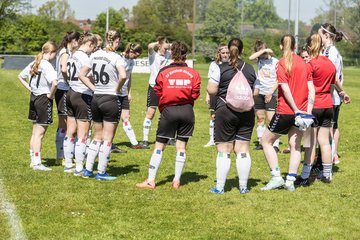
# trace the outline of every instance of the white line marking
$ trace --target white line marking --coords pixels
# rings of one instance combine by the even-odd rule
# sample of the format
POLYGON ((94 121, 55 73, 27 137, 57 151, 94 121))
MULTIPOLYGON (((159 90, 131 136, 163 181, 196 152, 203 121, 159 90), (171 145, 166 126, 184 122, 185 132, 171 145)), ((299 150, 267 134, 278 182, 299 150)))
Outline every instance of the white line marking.
POLYGON ((17 215, 15 207, 7 197, 5 189, 2 179, 0 175, 0 212, 4 212, 8 219, 9 228, 10 228, 11 239, 16 240, 26 240, 27 238, 22 226, 20 217, 17 215))

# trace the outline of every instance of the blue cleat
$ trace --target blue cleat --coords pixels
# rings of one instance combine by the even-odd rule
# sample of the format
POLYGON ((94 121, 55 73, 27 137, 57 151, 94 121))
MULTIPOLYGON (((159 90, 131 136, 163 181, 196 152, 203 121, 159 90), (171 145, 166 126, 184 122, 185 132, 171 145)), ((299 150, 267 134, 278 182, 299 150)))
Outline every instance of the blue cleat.
POLYGON ((240 188, 239 192, 240 190, 240 194, 245 194, 249 193, 249 190, 246 188, 240 188))
POLYGON ((116 177, 111 176, 106 173, 100 174, 101 173, 97 173, 96 176, 96 180, 100 180, 109 181, 115 180, 118 178, 116 177))
POLYGON ((83 176, 84 170, 78 171, 80 172, 76 171, 76 168, 73 173, 73 175, 79 177, 83 176))
POLYGON ((210 188, 210 190, 208 190, 212 193, 217 194, 224 194, 224 189, 219 189, 215 187, 214 188, 210 188))
POLYGON ((85 178, 89 178, 93 176, 93 172, 86 169, 85 169, 83 174, 82 177, 85 178))

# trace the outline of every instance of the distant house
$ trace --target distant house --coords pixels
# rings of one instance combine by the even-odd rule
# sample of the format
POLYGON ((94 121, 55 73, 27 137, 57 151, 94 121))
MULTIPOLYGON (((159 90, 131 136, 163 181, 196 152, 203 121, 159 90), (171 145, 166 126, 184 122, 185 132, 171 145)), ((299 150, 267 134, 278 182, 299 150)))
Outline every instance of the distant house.
POLYGON ((136 26, 134 21, 125 19, 124 21, 125 23, 125 27, 128 29, 132 29, 136 28, 136 26))
POLYGON ((90 23, 92 23, 90 19, 81 20, 77 19, 71 19, 70 22, 76 25, 81 29, 84 31, 91 31, 92 24, 90 23))

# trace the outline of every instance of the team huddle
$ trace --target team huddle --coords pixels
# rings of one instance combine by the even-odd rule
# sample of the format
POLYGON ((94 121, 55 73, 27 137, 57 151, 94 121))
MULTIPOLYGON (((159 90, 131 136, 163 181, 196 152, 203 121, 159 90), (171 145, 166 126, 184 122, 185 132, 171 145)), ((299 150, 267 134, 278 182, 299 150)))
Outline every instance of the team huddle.
MULTIPOLYGON (((174 178, 172 184, 174 189, 181 187, 181 177, 186 161, 186 146, 195 126, 194 103, 199 97, 201 79, 198 72, 186 65, 187 45, 178 41, 170 43, 163 36, 148 45, 150 69, 146 114, 143 125, 143 142, 138 142, 130 121, 131 85, 134 60, 142 54, 141 44, 129 42, 122 53, 116 53, 122 37, 115 29, 106 33, 104 48, 100 36, 89 33, 67 32, 58 48, 51 42, 45 43, 36 58, 18 76, 21 83, 31 92, 28 119, 34 123, 30 143, 30 167, 35 170, 50 171, 41 161, 41 143, 48 126, 52 123, 53 98, 56 102, 58 113, 58 126, 56 134, 56 163, 64 165, 64 172, 85 178, 94 177, 98 180, 116 180, 106 172, 111 152, 123 152, 112 143, 120 120, 133 149, 149 149, 149 132, 157 108, 160 112, 154 148, 150 159, 147 179, 135 187, 155 189, 156 185, 155 179, 166 145, 174 144, 176 149, 174 178), (93 168, 97 157, 98 161, 96 175, 93 168), (56 58, 55 68, 50 62, 56 58)), ((305 60, 295 54, 295 38, 290 35, 284 35, 279 43, 284 56, 279 60, 273 57, 273 52, 264 42, 257 40, 250 59, 258 64, 258 75, 251 65, 242 61, 243 43, 239 38, 232 38, 227 45, 220 43, 215 58, 209 68, 206 100, 210 109, 210 140, 204 147, 217 146, 216 167, 216 186, 210 189, 210 193, 223 194, 231 162, 230 155, 233 151, 236 155, 236 166, 239 178, 239 190, 241 194, 249 193, 248 182, 251 167, 250 142, 255 122, 255 115, 258 120, 256 131, 259 142, 256 149, 263 150, 270 168, 271 180, 260 190, 269 190, 283 187, 290 191, 295 191, 295 185, 310 185, 310 173, 314 171, 323 182, 330 183, 332 179, 332 164, 338 162, 337 148, 339 144, 338 118, 341 102, 350 103, 350 98, 343 89, 342 57, 334 45, 343 36, 330 24, 323 24, 318 32, 307 39, 305 51, 309 58, 305 60), (288 134, 290 160, 288 173, 285 182, 281 175, 278 161, 279 139, 282 134, 288 134), (301 143, 303 135, 305 152, 304 163, 301 176, 296 177, 301 160, 301 143), (319 148, 315 164, 317 144, 319 148), (269 122, 265 128, 266 118, 269 122)))

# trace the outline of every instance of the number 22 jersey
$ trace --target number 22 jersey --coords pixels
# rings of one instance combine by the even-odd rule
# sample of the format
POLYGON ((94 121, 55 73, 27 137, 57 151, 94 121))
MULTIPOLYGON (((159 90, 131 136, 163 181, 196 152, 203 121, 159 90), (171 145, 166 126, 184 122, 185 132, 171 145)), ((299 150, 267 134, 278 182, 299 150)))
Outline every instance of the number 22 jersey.
POLYGON ((69 80, 69 84, 72 90, 79 93, 86 94, 91 96, 92 95, 92 91, 79 79, 79 74, 82 67, 85 66, 91 68, 89 56, 84 52, 80 50, 79 50, 69 57, 67 64, 68 74, 69 80))

